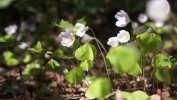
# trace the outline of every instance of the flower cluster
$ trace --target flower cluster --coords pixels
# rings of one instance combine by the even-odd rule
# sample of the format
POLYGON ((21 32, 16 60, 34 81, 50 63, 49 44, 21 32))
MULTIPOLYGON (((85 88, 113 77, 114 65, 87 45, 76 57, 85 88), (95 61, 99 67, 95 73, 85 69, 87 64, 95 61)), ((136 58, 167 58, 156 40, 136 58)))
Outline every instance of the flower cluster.
MULTIPOLYGON (((116 47, 120 44, 118 43, 125 43, 129 41, 130 37, 130 35, 128 31, 123 30, 119 31, 119 32, 116 37, 113 37, 109 38, 107 44, 111 46, 112 47, 116 47)), ((130 21, 130 19, 128 15, 125 11, 121 10, 115 15, 115 18, 119 21, 116 22, 116 26, 121 27, 123 27, 127 25, 130 21)))
POLYGON ((82 37, 81 43, 82 42, 83 43, 87 43, 92 39, 91 36, 90 37, 87 33, 86 35, 87 27, 86 26, 80 23, 76 23, 76 24, 73 29, 69 28, 66 28, 64 32, 62 32, 59 34, 59 38, 61 38, 61 45, 64 46, 69 47, 74 43, 75 39, 75 35, 81 37, 82 37))

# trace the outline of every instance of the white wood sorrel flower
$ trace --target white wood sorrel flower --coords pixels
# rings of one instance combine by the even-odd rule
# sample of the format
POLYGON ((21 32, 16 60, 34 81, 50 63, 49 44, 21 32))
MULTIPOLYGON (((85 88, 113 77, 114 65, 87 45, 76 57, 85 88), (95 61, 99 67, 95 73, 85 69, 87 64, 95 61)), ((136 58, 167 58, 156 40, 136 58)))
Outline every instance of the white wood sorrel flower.
POLYGON ((118 38, 116 37, 111 37, 110 39, 109 37, 107 44, 111 46, 112 47, 117 47, 119 43, 118 38))
POLYGON ((117 35, 118 41, 121 43, 125 43, 129 41, 130 37, 130 35, 128 31, 123 30, 119 31, 119 33, 117 35))
POLYGON ((119 21, 116 22, 116 26, 121 27, 123 27, 127 25, 130 21, 130 20, 128 15, 125 11, 121 10, 118 12, 117 13, 115 16, 115 18, 119 21))
POLYGON ((76 29, 76 35, 80 37, 84 36, 84 35, 86 31, 86 27, 84 25, 80 23, 76 23, 75 27, 76 29))
POLYGON ((7 26, 9 27, 5 27, 4 31, 8 34, 14 34, 17 30, 18 26, 15 24, 11 25, 7 26))
POLYGON ((129 41, 130 37, 130 35, 128 31, 123 30, 119 31, 119 33, 117 35, 117 37, 113 37, 109 38, 107 44, 111 46, 112 47, 117 47, 119 45, 119 41, 121 43, 125 43, 129 41))
POLYGON ((59 36, 62 40, 61 41, 61 45, 64 46, 70 47, 73 43, 74 43, 75 39, 73 32, 70 28, 66 28, 65 31, 66 32, 61 32, 59 35, 59 36))

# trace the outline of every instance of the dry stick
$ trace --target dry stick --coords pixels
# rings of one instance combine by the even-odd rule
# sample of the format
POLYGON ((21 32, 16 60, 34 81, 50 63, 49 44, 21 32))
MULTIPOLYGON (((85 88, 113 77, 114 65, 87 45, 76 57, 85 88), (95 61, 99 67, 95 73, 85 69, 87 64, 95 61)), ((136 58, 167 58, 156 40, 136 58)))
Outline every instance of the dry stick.
MULTIPOLYGON (((103 58, 105 66, 106 66, 106 70, 108 78, 111 78, 109 76, 108 69, 105 59, 105 58, 102 51, 98 41, 96 41, 97 44, 103 58)), ((90 28, 89 28, 94 36, 95 39, 96 37, 92 29, 90 28)))

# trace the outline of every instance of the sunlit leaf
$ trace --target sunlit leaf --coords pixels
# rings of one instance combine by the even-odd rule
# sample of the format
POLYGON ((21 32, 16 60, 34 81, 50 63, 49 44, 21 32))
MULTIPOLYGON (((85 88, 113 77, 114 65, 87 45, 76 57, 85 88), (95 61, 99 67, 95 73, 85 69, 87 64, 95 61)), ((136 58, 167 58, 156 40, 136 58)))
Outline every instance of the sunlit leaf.
POLYGON ((171 69, 168 68, 170 67, 165 67, 161 68, 158 68, 155 73, 156 78, 160 81, 163 82, 168 83, 166 84, 170 84, 172 79, 173 73, 171 69))
POLYGON ((153 51, 157 50, 159 45, 161 41, 161 39, 160 35, 152 33, 146 33, 148 32, 141 34, 136 37, 136 41, 139 43, 140 43, 141 46, 145 52, 153 51))
POLYGON ((166 56, 162 54, 159 54, 155 56, 152 60, 151 65, 154 67, 158 68, 167 67, 171 68, 171 63, 170 59, 166 56))
POLYGON ((35 48, 30 48, 27 50, 34 52, 32 53, 36 53, 41 54, 43 50, 42 46, 40 42, 39 40, 36 46, 33 47, 35 48))
POLYGON ((99 99, 102 99, 106 96, 111 92, 112 86, 110 80, 111 79, 105 78, 100 78, 96 79, 90 84, 88 89, 86 93, 86 97, 87 96, 90 98, 94 98, 95 97, 99 99))
POLYGON ((0 0, 0 9, 4 8, 8 6, 14 1, 16 0, 0 0))
POLYGON ((141 68, 140 70, 139 65, 137 65, 138 56, 137 56, 136 52, 134 52, 133 48, 128 47, 124 46, 118 46, 120 47, 112 48, 111 48, 106 56, 106 58, 112 66, 116 72, 121 73, 129 73, 136 76, 137 75, 141 74, 141 68))
POLYGON ((93 61, 96 55, 96 50, 95 46, 92 45, 87 43, 87 44, 84 45, 78 48, 75 53, 75 57, 79 60, 84 61, 85 60, 89 60, 93 61))
POLYGON ((77 20, 77 23, 82 23, 80 24, 86 25, 86 22, 85 17, 81 17, 83 18, 77 20))
POLYGON ((57 26, 61 28, 61 30, 65 30, 67 28, 73 29, 74 27, 72 24, 67 21, 66 21, 62 19, 58 25, 55 21, 53 24, 55 26, 57 26))
POLYGON ((93 66, 93 61, 88 60, 90 61, 86 60, 82 62, 81 61, 80 67, 85 71, 89 71, 93 66))
POLYGON ((33 57, 29 54, 26 54, 23 60, 24 63, 28 63, 32 58, 33 57))
POLYGON ((75 68, 67 73, 66 76, 66 80, 70 82, 70 83, 77 84, 81 83, 83 78, 84 78, 84 72, 81 67, 77 67, 79 68, 75 68))
POLYGON ((51 71, 59 73, 59 71, 60 73, 62 69, 60 65, 56 60, 52 59, 50 59, 50 62, 49 60, 46 66, 46 69, 51 71))

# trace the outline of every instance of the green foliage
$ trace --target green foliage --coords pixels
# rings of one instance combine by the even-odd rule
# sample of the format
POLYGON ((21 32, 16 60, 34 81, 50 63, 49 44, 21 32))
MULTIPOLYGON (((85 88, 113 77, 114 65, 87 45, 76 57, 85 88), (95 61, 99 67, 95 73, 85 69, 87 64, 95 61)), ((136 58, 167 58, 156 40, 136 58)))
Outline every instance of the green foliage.
POLYGON ((164 67, 162 68, 158 68, 155 73, 156 78, 160 81, 163 82, 168 83, 166 84, 170 84, 172 79, 173 79, 173 71, 168 67, 164 67))
POLYGON ((77 23, 82 23, 80 24, 86 25, 85 17, 82 18, 77 20, 77 23))
POLYGON ((50 83, 48 87, 50 90, 50 88, 54 88, 57 87, 57 82, 53 81, 55 82, 50 83))
POLYGON ((24 81, 26 81, 30 80, 31 76, 39 74, 41 72, 40 68, 40 64, 35 62, 33 62, 28 64, 27 64, 23 74, 22 77, 24 81))
POLYGON ((93 99, 95 97, 99 99, 102 99, 106 96, 111 92, 112 86, 110 80, 111 79, 105 78, 99 78, 97 79, 96 79, 90 84, 88 89, 85 95, 86 95, 86 97, 90 98, 88 99, 93 99))
POLYGON ((66 74, 66 80, 71 83, 76 84, 82 83, 81 82, 84 77, 84 72, 81 67, 76 67, 78 68, 75 68, 70 71, 66 74))
POLYGON ((14 0, 0 0, 0 9, 5 8, 11 4, 14 0))
MULTIPOLYGON (((151 65, 156 68, 153 69, 153 72, 155 71, 155 73, 156 78, 160 81, 170 84, 172 79, 173 74, 171 69, 172 67, 172 63, 169 57, 166 56, 162 54, 159 54, 155 56, 152 60, 151 65)), ((153 74, 154 74, 154 73, 151 73, 153 74)))
POLYGON ((139 44, 140 42, 140 44, 143 49, 145 53, 150 51, 154 51, 157 50, 159 45, 161 41, 161 36, 157 34, 151 33, 146 33, 148 32, 141 34, 136 37, 136 40, 139 44))
POLYGON ((81 62, 80 66, 84 71, 88 71, 92 68, 94 63, 92 62, 94 61, 86 60, 82 62, 81 62))
POLYGON ((3 54, 3 56, 5 60, 7 65, 10 66, 15 66, 19 64, 18 60, 16 56, 13 52, 9 51, 4 51, 3 54))
POLYGON ((42 46, 40 42, 39 40, 36 46, 33 47, 35 48, 29 48, 28 50, 34 53, 41 54, 43 50, 42 46))
POLYGON ((46 65, 46 69, 54 72, 59 73, 62 71, 62 67, 60 65, 56 60, 52 59, 51 58, 49 62, 48 60, 48 63, 46 65))
POLYGON ((70 23, 69 22, 62 19, 58 25, 55 21, 53 24, 55 26, 57 26, 61 28, 61 30, 65 30, 67 28, 74 29, 74 26, 70 23))
POLYGON ((30 54, 26 54, 24 58, 23 59, 23 63, 27 63, 31 61, 32 57, 30 54))
POLYGON ((167 67, 171 68, 171 63, 170 59, 166 56, 162 54, 160 54, 156 55, 152 60, 152 63, 150 64, 154 67, 159 68, 167 67))
POLYGON ((75 56, 78 60, 82 61, 89 60, 93 61, 96 56, 97 52, 97 51, 94 45, 88 43, 86 44, 85 44, 77 49, 75 52, 75 56))
POLYGON ((134 91, 133 93, 125 92, 126 91, 121 91, 121 94, 124 99, 129 100, 149 100, 150 98, 145 92, 141 91, 137 90, 139 91, 134 91))
POLYGON ((116 72, 121 73, 128 73, 132 75, 136 76, 140 74, 141 74, 141 70, 137 62, 138 57, 137 56, 137 55, 132 48, 131 48, 124 46, 118 46, 120 47, 112 48, 111 48, 106 56, 107 59, 111 64, 116 72))

